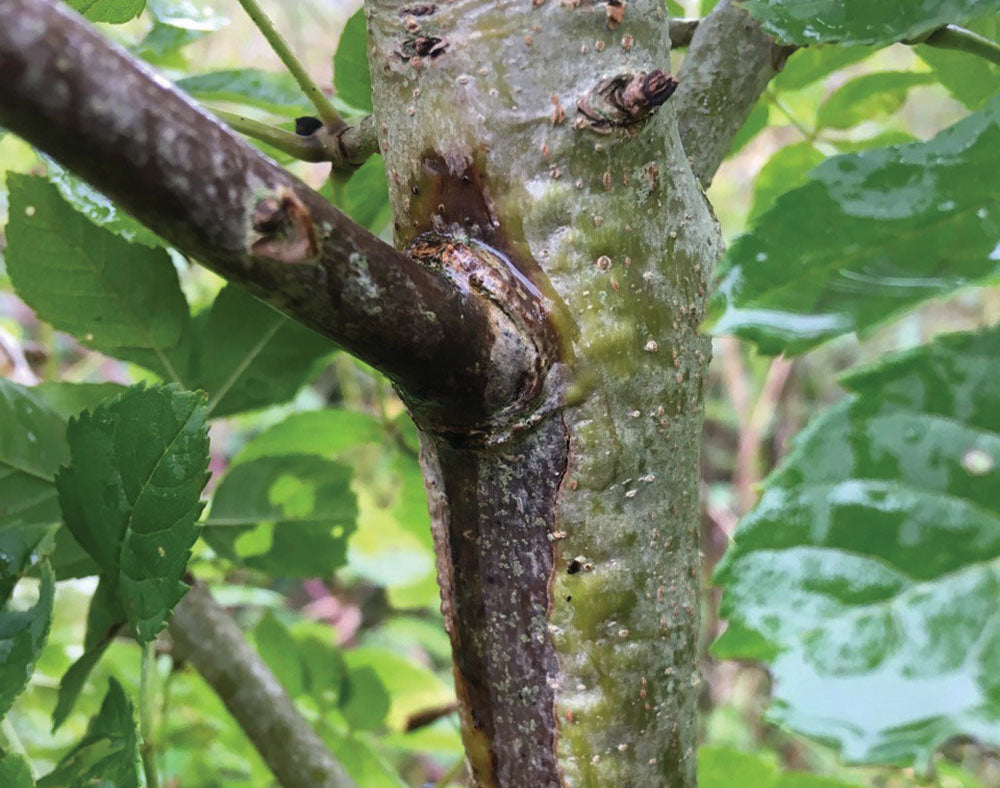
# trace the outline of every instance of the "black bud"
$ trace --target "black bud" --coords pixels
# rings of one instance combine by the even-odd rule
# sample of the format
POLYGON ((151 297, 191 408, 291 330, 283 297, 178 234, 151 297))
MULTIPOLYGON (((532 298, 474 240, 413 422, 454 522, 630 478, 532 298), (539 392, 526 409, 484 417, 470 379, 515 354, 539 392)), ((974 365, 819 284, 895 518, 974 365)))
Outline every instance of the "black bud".
POLYGON ((310 136, 318 130, 323 127, 322 121, 316 117, 308 116, 302 116, 295 119, 295 134, 302 136, 310 136))

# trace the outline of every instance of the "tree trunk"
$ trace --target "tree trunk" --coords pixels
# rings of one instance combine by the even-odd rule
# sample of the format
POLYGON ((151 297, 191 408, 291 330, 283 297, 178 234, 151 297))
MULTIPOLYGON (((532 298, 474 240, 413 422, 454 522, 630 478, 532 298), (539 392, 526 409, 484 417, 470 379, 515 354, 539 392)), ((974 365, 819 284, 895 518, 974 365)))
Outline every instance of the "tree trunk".
POLYGON ((506 310, 533 340, 542 363, 517 405, 486 421, 470 417, 462 428, 418 417, 446 622, 452 642, 464 740, 478 786, 694 786, 695 782, 695 649, 698 621, 697 463, 708 343, 698 332, 704 309, 707 273, 721 251, 717 225, 681 146, 670 95, 668 19, 659 0, 598 4, 583 0, 508 3, 484 0, 412 5, 377 0, 367 3, 376 119, 389 177, 397 243, 430 267, 463 277, 506 310), (540 293, 544 310, 520 308, 523 293, 540 293))

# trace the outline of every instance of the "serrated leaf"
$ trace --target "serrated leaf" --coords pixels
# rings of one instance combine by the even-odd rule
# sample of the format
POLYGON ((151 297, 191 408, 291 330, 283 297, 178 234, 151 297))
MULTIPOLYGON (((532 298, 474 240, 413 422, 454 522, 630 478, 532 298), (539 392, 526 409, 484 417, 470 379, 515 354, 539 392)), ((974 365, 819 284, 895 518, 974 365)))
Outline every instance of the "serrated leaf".
POLYGON ((279 115, 313 114, 314 109, 293 77, 287 72, 272 72, 259 69, 248 68, 218 71, 186 77, 176 82, 177 86, 194 97, 208 101, 223 101, 254 107, 279 115))
POLYGON ((902 107, 911 88, 934 82, 933 76, 927 73, 899 71, 866 74, 849 81, 826 99, 817 112, 817 127, 824 128, 847 129, 863 122, 890 115, 902 107))
POLYGON ((57 328, 73 334, 89 346, 113 356, 139 363, 168 379, 180 380, 190 352, 185 343, 189 328, 189 313, 173 264, 165 251, 134 244, 96 225, 64 202, 56 188, 42 178, 11 173, 8 177, 10 196, 10 217, 7 227, 8 247, 5 251, 7 270, 18 295, 45 320, 57 328))
POLYGON ((219 293, 200 332, 202 350, 199 386, 210 393, 209 414, 216 417, 285 402, 293 397, 315 371, 316 363, 335 349, 331 342, 232 285, 228 285, 219 293))
POLYGON ((38 598, 34 605, 26 610, 15 610, 9 604, 0 611, 0 720, 6 715, 15 699, 25 687, 33 672, 35 664, 46 641, 51 623, 55 586, 55 577, 47 561, 40 565, 40 582, 38 598))
POLYGON ((839 334, 867 330, 910 306, 996 275, 1000 258, 1000 193, 986 173, 1000 172, 1000 97, 983 110, 946 129, 931 141, 834 157, 812 170, 807 184, 782 196, 756 223, 751 232, 735 241, 721 267, 719 289, 710 308, 717 320, 712 330, 717 334, 735 334, 756 343, 763 353, 801 353, 839 334))
POLYGON ((806 180, 807 173, 824 160, 825 156, 817 150, 813 144, 805 142, 785 146, 778 150, 761 169, 754 181, 753 201, 748 218, 748 224, 765 212, 780 195, 802 185, 806 180))
POLYGON ((97 716, 90 721, 86 735, 59 763, 53 771, 38 781, 38 788, 64 788, 68 786, 90 786, 122 788, 140 788, 138 735, 136 729, 133 708, 120 684, 114 679, 110 679, 109 687, 97 716))
POLYGON ((823 46, 811 46, 795 50, 789 58, 784 68, 771 82, 776 89, 791 91, 800 90, 834 71, 865 59, 874 53, 875 49, 871 47, 823 46))
POLYGON ((926 769, 935 750, 950 738, 970 736, 989 746, 1000 745, 1000 608, 996 603, 1000 577, 1000 328, 979 333, 953 335, 845 376, 843 383, 854 394, 821 415, 797 438, 791 455, 766 481, 759 505, 741 522, 736 539, 716 573, 716 581, 726 587, 721 611, 730 626, 713 648, 720 657, 766 659, 775 681, 771 718, 795 731, 836 743, 849 762, 884 762, 926 769))
POLYGON ((377 443, 384 440, 384 432, 377 420, 365 413, 336 409, 296 413, 269 427, 246 444, 235 459, 233 463, 241 463, 265 457, 314 454, 331 460, 349 449, 363 443, 377 443))
POLYGON ((57 381, 47 381, 36 386, 32 389, 63 420, 62 429, 64 433, 66 423, 73 417, 85 410, 90 410, 102 403, 122 394, 126 387, 116 383, 77 383, 57 381))
POLYGON ((118 24, 130 21, 141 13, 145 6, 145 0, 67 0, 68 4, 75 10, 79 12, 92 21, 118 24))
POLYGON ((908 0, 766 0, 749 0, 744 5, 751 14, 760 20, 764 29, 785 43, 804 45, 828 43, 884 45, 920 36, 946 24, 963 22, 997 11, 997 0, 923 0, 919 4, 908 0))
POLYGON ((204 538, 218 553, 235 562, 275 575, 301 577, 328 576, 345 562, 347 538, 354 529, 357 512, 354 494, 350 489, 350 467, 314 456, 291 455, 284 457, 266 457, 232 466, 222 480, 214 496, 211 511, 205 523, 204 538))
POLYGON ((372 109, 371 79, 367 55, 367 30, 363 7, 349 18, 341 35, 334 59, 334 84, 338 97, 357 109, 370 113, 372 109))
MULTIPOLYGON (((963 51, 920 45, 915 50, 922 60, 932 67, 934 74, 953 96, 970 109, 978 109, 1000 92, 1000 65, 963 51)), ((1000 41, 1000 14, 993 14, 985 18, 969 23, 966 28, 993 41, 1000 41)))
POLYGON ((71 454, 70 464, 62 469, 55 481, 66 526, 97 563, 104 578, 113 586, 135 636, 142 642, 151 642, 166 624, 173 608, 188 589, 181 579, 199 530, 196 520, 203 506, 198 499, 207 479, 208 440, 203 397, 172 385, 148 387, 132 386, 120 396, 71 421, 67 433, 71 454))
POLYGON ((90 601, 84 645, 84 652, 73 664, 62 677, 58 692, 56 708, 53 712, 53 732, 58 729, 68 716, 85 684, 90 673, 126 621, 114 584, 103 577, 90 601))
POLYGON ((0 784, 6 788, 35 788, 35 783, 28 762, 22 757, 13 753, 9 753, 0 757, 0 784))

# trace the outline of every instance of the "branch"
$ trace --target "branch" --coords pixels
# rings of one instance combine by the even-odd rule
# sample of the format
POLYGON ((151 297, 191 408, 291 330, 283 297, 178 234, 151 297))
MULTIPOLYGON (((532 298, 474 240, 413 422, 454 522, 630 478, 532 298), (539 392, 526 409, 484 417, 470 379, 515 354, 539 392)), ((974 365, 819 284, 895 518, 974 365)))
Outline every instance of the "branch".
POLYGON ((311 726, 301 715, 272 672, 246 640, 232 619, 214 599, 204 585, 196 582, 174 611, 169 630, 175 658, 191 663, 215 691, 250 739, 283 788, 355 788, 355 784, 339 762, 335 760, 311 726))
POLYGON ((744 121, 770 79, 778 72, 793 49, 778 44, 762 30, 757 22, 731 0, 722 0, 712 13, 700 22, 694 34, 679 76, 679 86, 672 100, 677 112, 680 134, 694 172, 707 187, 744 121))
POLYGON ((988 38, 956 25, 947 25, 933 31, 922 41, 913 43, 923 43, 930 46, 961 51, 981 57, 995 64, 1000 65, 1000 44, 988 38))
POLYGON ((430 261, 424 264, 400 253, 345 217, 324 199, 238 137, 190 99, 68 9, 54 0, 0 0, 0 123, 81 176, 183 252, 330 339, 386 375, 402 388, 419 417, 442 428, 461 428, 528 399, 524 382, 537 380, 539 356, 530 334, 465 278, 430 261))
POLYGON ((326 127, 322 127, 309 134, 293 133, 245 116, 219 109, 211 109, 213 114, 237 132, 266 143, 277 149, 302 161, 315 162, 330 162, 335 170, 353 171, 379 150, 374 115, 365 116, 357 125, 345 126, 336 132, 330 132, 326 127))

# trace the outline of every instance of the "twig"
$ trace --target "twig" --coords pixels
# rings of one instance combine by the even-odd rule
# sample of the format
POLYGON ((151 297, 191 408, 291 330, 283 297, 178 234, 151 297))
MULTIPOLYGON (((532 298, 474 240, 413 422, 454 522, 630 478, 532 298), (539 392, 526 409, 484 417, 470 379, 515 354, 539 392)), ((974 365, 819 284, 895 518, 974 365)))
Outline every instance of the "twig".
POLYGON ((921 43, 934 47, 962 51, 981 57, 995 64, 1000 65, 1000 44, 974 32, 956 25, 946 25, 930 33, 921 43))
POLYGON ((302 161, 317 162, 330 160, 315 135, 303 136, 293 133, 245 116, 219 109, 211 109, 213 114, 232 128, 240 133, 267 144, 302 161))
POLYGON ((331 131, 338 131, 346 125, 332 103, 310 77, 303 65, 291 50, 288 44, 269 18, 255 0, 239 0, 240 4, 297 82, 316 109, 324 123, 331 131))
POLYGON ((231 617, 213 598, 205 586, 197 582, 174 611, 169 631, 173 644, 175 658, 192 664, 215 691, 245 732, 283 788, 357 788, 341 764, 335 759, 311 725, 300 713, 268 666, 248 643, 231 617))
POLYGON ((154 714, 156 703, 156 663, 155 640, 142 645, 139 705, 139 730, 141 738, 140 751, 146 779, 146 788, 159 788, 159 775, 156 767, 154 721, 154 714))

